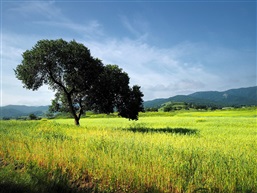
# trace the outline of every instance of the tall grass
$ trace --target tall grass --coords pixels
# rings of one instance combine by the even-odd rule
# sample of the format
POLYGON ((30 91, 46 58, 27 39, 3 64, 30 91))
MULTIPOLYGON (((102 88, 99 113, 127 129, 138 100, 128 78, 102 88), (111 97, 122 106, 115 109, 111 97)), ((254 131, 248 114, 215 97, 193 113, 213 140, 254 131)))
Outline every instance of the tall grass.
POLYGON ((50 121, 2 121, 0 131, 0 189, 11 192, 10 186, 15 190, 19 189, 25 192, 150 192, 241 192, 257 192, 257 150, 256 111, 229 111, 235 116, 220 116, 221 111, 204 113, 197 112, 186 115, 182 113, 171 116, 141 116, 138 122, 129 121, 119 118, 86 118, 81 120, 81 127, 73 126, 73 119, 62 119, 50 121))

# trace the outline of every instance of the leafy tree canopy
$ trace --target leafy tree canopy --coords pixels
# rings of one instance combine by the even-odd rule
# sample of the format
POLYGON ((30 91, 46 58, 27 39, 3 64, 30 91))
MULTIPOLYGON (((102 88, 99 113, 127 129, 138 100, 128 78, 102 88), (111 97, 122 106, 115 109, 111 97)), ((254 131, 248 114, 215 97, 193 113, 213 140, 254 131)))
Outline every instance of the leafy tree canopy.
POLYGON ((19 64, 15 70, 16 77, 21 80, 25 88, 33 90, 36 90, 44 84, 48 85, 55 93, 55 98, 52 102, 50 109, 53 113, 55 111, 70 112, 74 118, 76 125, 79 125, 79 121, 81 116, 85 110, 92 110, 103 113, 112 113, 116 108, 120 116, 134 120, 138 120, 138 112, 143 110, 142 100, 143 94, 138 86, 129 87, 129 75, 116 65, 108 65, 104 66, 100 60, 91 56, 89 49, 82 44, 73 41, 67 42, 61 39, 56 40, 39 40, 31 50, 28 50, 23 53, 23 59, 21 64, 19 64))

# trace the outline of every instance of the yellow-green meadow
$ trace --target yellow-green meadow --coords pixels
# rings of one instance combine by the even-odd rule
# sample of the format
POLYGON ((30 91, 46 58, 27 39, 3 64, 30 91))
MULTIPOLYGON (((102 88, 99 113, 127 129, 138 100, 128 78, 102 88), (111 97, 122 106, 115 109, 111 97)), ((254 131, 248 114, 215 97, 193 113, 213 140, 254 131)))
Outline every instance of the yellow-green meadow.
POLYGON ((252 193, 257 192, 257 117, 256 108, 235 110, 221 110, 205 112, 191 112, 185 111, 173 113, 141 113, 138 121, 131 121, 121 118, 109 116, 103 117, 99 116, 83 118, 80 122, 81 127, 73 126, 73 119, 62 119, 31 121, 1 121, 0 134, 0 192, 143 192, 169 192, 173 193, 210 192, 243 192, 252 193))

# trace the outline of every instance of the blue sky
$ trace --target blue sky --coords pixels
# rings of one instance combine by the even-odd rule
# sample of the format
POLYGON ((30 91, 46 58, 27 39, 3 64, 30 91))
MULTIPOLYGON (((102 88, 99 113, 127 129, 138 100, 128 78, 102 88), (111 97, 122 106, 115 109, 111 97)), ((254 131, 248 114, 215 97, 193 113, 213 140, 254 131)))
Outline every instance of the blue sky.
POLYGON ((140 85, 144 95, 144 100, 149 100, 157 98, 164 98, 180 94, 188 94, 198 91, 216 90, 221 91, 233 88, 256 86, 256 1, 213 1, 196 1, 190 0, 182 1, 121 1, 88 1, 84 0, 76 1, 24 1, 20 0, 12 1, 2 0, 1 7, 1 106, 11 104, 34 105, 49 105, 55 93, 44 86, 37 91, 31 91, 23 88, 21 82, 15 78, 13 69, 22 61, 22 53, 36 44, 37 40, 62 38, 68 41, 73 39, 89 48, 93 56, 102 60, 104 64, 116 64, 129 74, 131 85, 140 85))

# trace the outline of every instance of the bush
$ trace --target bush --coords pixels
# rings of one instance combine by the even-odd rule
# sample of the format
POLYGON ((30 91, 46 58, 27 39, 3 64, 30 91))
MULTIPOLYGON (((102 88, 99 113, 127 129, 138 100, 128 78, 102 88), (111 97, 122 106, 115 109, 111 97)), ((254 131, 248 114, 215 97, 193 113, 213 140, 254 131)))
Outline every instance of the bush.
POLYGON ((38 119, 36 115, 34 114, 30 114, 29 117, 30 120, 37 120, 38 119))

